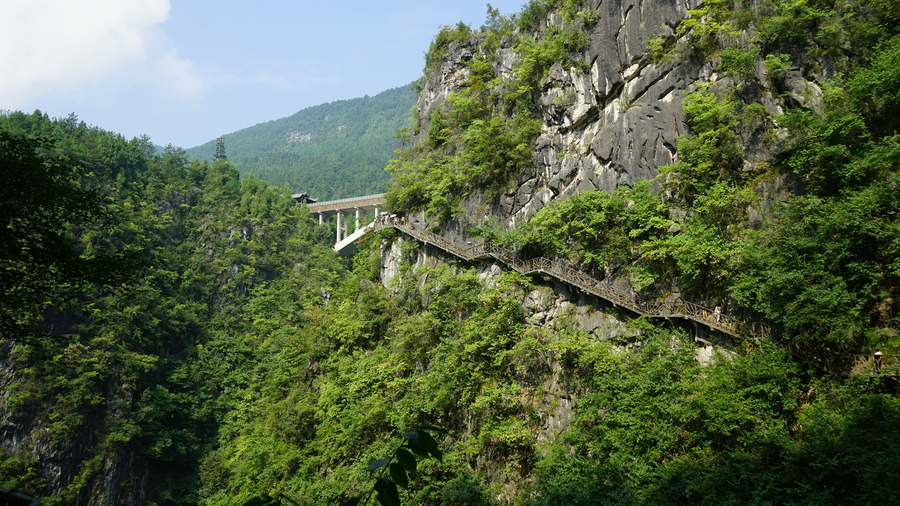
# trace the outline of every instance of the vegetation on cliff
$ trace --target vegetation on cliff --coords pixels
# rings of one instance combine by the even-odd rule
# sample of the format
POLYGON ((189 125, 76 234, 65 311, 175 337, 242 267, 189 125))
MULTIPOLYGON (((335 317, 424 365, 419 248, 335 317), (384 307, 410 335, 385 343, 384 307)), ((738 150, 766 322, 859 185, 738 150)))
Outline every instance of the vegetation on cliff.
POLYGON ((138 266, 120 251, 107 254, 95 251, 82 256, 69 233, 69 226, 81 227, 87 223, 114 219, 101 192, 96 188, 82 187, 81 182, 85 175, 83 168, 72 164, 66 157, 51 154, 52 142, 45 138, 28 138, 3 130, 0 134, 0 163, 3 167, 4 183, 0 195, 0 220, 4 225, 0 230, 0 269, 3 273, 0 283, 0 334, 11 334, 28 329, 42 318, 42 312, 48 309, 47 295, 53 293, 58 295, 84 283, 111 284, 126 281, 130 270, 138 266))
MULTIPOLYGON (((751 307, 786 329, 788 335, 804 341, 851 350, 898 347, 898 237, 900 140, 897 136, 900 81, 896 1, 868 5, 813 2, 742 7, 728 2, 707 2, 677 27, 673 38, 651 41, 651 55, 657 62, 709 58, 719 78, 699 83, 684 98, 683 111, 691 131, 678 141, 678 162, 661 169, 655 183, 641 182, 611 194, 587 192, 548 205, 526 223, 500 237, 486 224, 474 232, 521 249, 524 255, 561 256, 599 273, 627 277, 633 286, 652 297, 670 290, 669 279, 679 279, 684 295, 695 300, 712 300, 751 307), (807 96, 787 98, 784 113, 776 114, 762 103, 765 97, 791 93, 785 85, 789 69, 794 77, 823 75, 821 97, 814 96, 817 85, 808 86, 807 96), (777 181, 795 194, 781 202, 772 201, 771 192, 777 181), (795 21, 806 29, 794 32, 795 21)), ((440 196, 445 202, 465 195, 450 188, 440 196)), ((559 8, 559 2, 536 3, 559 8)))
MULTIPOLYGON (((538 286, 518 275, 503 274, 491 286, 479 280, 476 270, 445 264, 430 270, 405 267, 390 290, 378 283, 378 256, 372 250, 357 257, 355 269, 335 294, 340 303, 311 310, 308 326, 285 345, 258 391, 221 434, 220 447, 204 461, 201 477, 206 504, 233 504, 258 494, 284 493, 299 504, 337 504, 370 488, 368 464, 388 455, 400 432, 425 424, 438 424, 450 430, 440 441, 445 459, 420 461, 417 481, 400 493, 403 504, 655 504, 764 502, 785 504, 836 503, 864 504, 896 497, 895 476, 900 409, 889 378, 864 376, 847 382, 821 375, 771 343, 752 344, 703 367, 693 359, 697 344, 682 331, 632 322, 637 333, 604 341, 577 329, 575 315, 561 316, 553 327, 530 324, 521 301, 538 286), (572 416, 567 426, 549 430, 547 420, 572 416), (563 407, 567 394, 576 396, 574 412, 563 407)), ((417 255, 418 245, 407 243, 406 254, 417 255)))

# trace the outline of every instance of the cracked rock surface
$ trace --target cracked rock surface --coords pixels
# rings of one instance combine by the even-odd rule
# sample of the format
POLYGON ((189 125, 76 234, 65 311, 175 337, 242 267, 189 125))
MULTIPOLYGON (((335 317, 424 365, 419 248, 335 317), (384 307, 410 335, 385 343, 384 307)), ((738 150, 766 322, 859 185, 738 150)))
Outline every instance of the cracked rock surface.
MULTIPOLYGON (((701 75, 702 62, 671 62, 657 66, 650 63, 646 54, 647 41, 659 35, 671 35, 679 21, 700 4, 698 0, 629 0, 622 2, 595 0, 585 8, 599 9, 596 22, 585 28, 589 43, 581 56, 589 69, 585 71, 556 64, 543 81, 539 107, 544 124, 534 147, 535 170, 523 173, 517 185, 498 198, 488 201, 475 191, 462 202, 466 213, 446 224, 443 234, 452 240, 463 240, 466 223, 490 219, 511 227, 528 219, 552 199, 564 198, 589 189, 613 191, 617 186, 655 177, 659 166, 674 163, 677 138, 687 132, 682 111, 683 92, 692 89, 701 75)), ((422 118, 464 84, 467 73, 465 62, 479 50, 480 38, 476 34, 468 44, 453 45, 442 63, 439 74, 426 75, 418 105, 422 118)), ((517 53, 501 48, 495 58, 495 71, 508 79, 515 66, 517 53)))

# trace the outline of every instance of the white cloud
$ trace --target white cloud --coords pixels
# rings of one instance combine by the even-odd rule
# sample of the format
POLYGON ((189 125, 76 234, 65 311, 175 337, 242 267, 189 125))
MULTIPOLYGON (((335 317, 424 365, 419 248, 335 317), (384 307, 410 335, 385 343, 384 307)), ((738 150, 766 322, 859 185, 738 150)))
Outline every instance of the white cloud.
POLYGON ((159 75, 161 83, 176 93, 194 94, 203 88, 192 63, 179 57, 176 50, 169 48, 159 26, 169 18, 170 0, 29 0, 0 2, 0 108, 18 108, 44 94, 71 92, 85 85, 95 85, 126 71, 134 65, 141 65, 159 75))
POLYGON ((158 74, 161 79, 160 87, 171 90, 177 95, 184 97, 192 97, 201 94, 205 89, 205 85, 198 75, 194 64, 191 60, 182 59, 178 54, 177 50, 171 49, 164 54, 157 62, 158 74))

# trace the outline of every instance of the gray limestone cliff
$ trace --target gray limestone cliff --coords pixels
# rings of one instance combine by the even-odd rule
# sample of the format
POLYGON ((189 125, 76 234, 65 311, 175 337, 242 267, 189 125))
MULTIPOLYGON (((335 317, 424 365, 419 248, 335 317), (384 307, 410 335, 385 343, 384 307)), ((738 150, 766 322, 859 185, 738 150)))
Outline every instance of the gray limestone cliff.
MULTIPOLYGON (((698 83, 721 83, 730 80, 717 71, 720 60, 716 55, 705 58, 676 58, 658 62, 647 52, 648 41, 656 37, 674 43, 675 29, 690 11, 702 5, 701 1, 637 0, 614 2, 591 0, 583 8, 597 10, 595 23, 580 26, 589 40, 583 53, 573 56, 588 66, 565 68, 557 62, 540 84, 539 113, 543 123, 533 149, 534 170, 523 171, 511 189, 493 199, 475 191, 461 202, 465 213, 444 224, 442 235, 462 241, 466 225, 488 219, 510 228, 527 220, 553 199, 563 199, 589 189, 612 191, 619 186, 657 177, 659 168, 677 161, 676 147, 678 138, 689 132, 682 109, 685 92, 696 90, 698 83)), ((417 104, 422 140, 432 111, 446 102, 449 95, 464 88, 469 72, 466 63, 483 48, 484 35, 475 33, 467 43, 453 42, 439 66, 425 75, 417 104)), ((743 88, 744 101, 763 104, 770 113, 781 113, 788 106, 804 105, 815 107, 821 102, 822 91, 814 81, 829 76, 803 76, 798 69, 790 69, 777 79, 767 76, 765 63, 758 59, 754 86, 743 88)), ((772 147, 761 144, 756 126, 744 125, 743 145, 747 170, 773 156, 772 147)), ((507 80, 513 79, 521 55, 509 47, 509 36, 491 58, 495 73, 507 80)), ((790 189, 790 181, 779 179, 767 192, 781 199, 790 189)), ((551 14, 541 28, 563 23, 559 15, 551 14)), ((748 38, 746 31, 738 38, 748 38)))
MULTIPOLYGON (((541 82, 536 106, 542 125, 531 156, 535 166, 522 171, 513 185, 497 197, 474 191, 462 198, 462 212, 441 225, 441 236, 462 245, 467 241, 466 226, 488 220, 510 229, 527 220, 553 199, 564 199, 586 190, 614 191, 617 187, 657 177, 660 167, 676 163, 678 138, 690 132, 682 107, 686 94, 704 83, 712 87, 734 85, 733 79, 720 70, 720 57, 675 58, 657 62, 647 51, 648 41, 659 36, 673 45, 676 26, 702 3, 659 0, 612 2, 592 0, 584 8, 597 9, 596 22, 583 28, 589 42, 578 58, 586 64, 567 68, 557 62, 541 82)), ((640 347, 639 331, 627 323, 629 318, 604 301, 582 293, 561 282, 536 276, 534 291, 518 294, 526 324, 553 333, 577 328, 598 341, 631 343, 640 347)), ((418 100, 418 142, 424 143, 434 109, 447 110, 450 96, 465 89, 470 73, 468 62, 484 50, 485 35, 475 33, 467 41, 451 43, 441 62, 426 72, 418 100)), ((817 76, 804 75, 794 67, 773 78, 761 59, 756 62, 755 77, 740 89, 742 102, 762 104, 768 113, 779 114, 791 106, 818 108, 823 94, 816 81, 827 77, 827 72, 817 76)), ((570 424, 579 391, 558 381, 564 365, 558 364, 530 383, 535 392, 533 407, 540 415, 539 438, 552 439, 570 424)), ((444 263, 457 264, 458 260, 431 245, 403 246, 404 240, 383 241, 381 251, 381 280, 389 289, 398 277, 413 276, 419 287, 426 285, 422 268, 444 263)), ((773 158, 779 142, 761 143, 758 124, 741 125, 742 163, 745 171, 773 158)), ((691 328, 695 341, 700 344, 693 356, 701 364, 729 354, 734 345, 728 337, 700 328, 691 328)), ((520 57, 506 38, 489 60, 500 80, 514 81, 520 57)), ((773 177, 759 191, 763 199, 783 200, 799 186, 787 174, 773 177)), ((490 260, 473 265, 488 284, 507 267, 502 263, 490 260)), ((677 283, 665 281, 667 293, 677 295, 677 283)), ((563 23, 557 16, 550 15, 546 24, 563 23)), ((420 215, 412 219, 417 226, 427 219, 420 215)), ((750 215, 749 220, 761 220, 762 216, 750 215)))

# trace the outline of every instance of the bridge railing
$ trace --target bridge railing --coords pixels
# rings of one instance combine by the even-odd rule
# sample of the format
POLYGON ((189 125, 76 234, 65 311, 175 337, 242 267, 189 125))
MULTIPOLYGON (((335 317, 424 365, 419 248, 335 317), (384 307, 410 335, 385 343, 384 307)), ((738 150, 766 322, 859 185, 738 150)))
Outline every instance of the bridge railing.
POLYGON ((637 300, 630 294, 617 289, 610 285, 566 264, 542 257, 537 257, 525 260, 518 257, 514 251, 490 244, 482 244, 462 247, 438 235, 412 225, 390 220, 380 220, 375 224, 376 228, 393 227, 423 242, 437 247, 467 261, 488 256, 501 261, 517 272, 524 274, 545 273, 584 291, 639 314, 656 317, 671 317, 692 320, 713 329, 735 336, 740 334, 761 337, 774 337, 778 330, 767 323, 756 321, 743 321, 722 311, 718 316, 714 314, 714 310, 689 301, 662 302, 637 300))
POLYGON ((340 199, 309 204, 308 207, 312 209, 319 207, 337 204, 382 198, 385 194, 376 194, 367 196, 355 197, 340 199))

